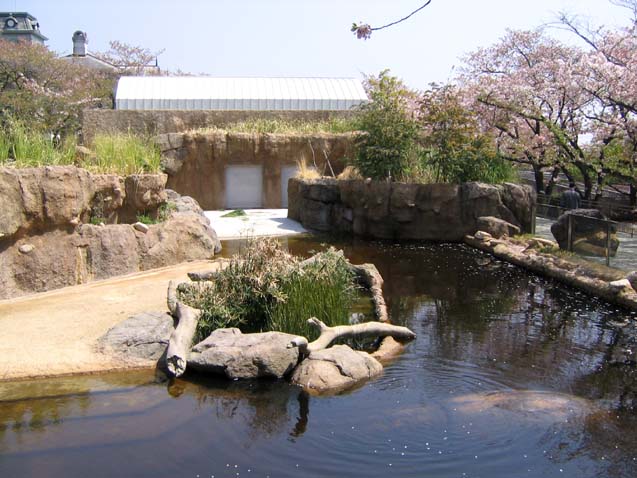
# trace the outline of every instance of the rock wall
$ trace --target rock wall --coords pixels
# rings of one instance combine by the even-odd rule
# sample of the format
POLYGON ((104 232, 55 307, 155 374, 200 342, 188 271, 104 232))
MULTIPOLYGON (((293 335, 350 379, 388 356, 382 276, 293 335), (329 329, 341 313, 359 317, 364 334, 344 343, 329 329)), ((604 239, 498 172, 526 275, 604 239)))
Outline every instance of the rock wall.
POLYGON ((189 198, 185 198, 164 189, 167 178, 165 175, 134 175, 123 178, 116 175, 94 175, 85 170, 69 166, 19 169, 0 167, 0 295, 0 299, 4 299, 168 265, 190 260, 209 258, 219 249, 219 242, 201 208, 189 198), (138 213, 152 214, 169 199, 174 204, 166 221, 148 226, 148 230, 138 230, 132 225, 121 222, 134 222, 138 213), (99 225, 90 224, 97 216, 105 223, 99 225))
POLYGON ((533 220, 533 210, 536 199, 535 194, 530 187, 507 183, 496 186, 479 183, 451 184, 411 184, 353 180, 343 181, 329 179, 309 180, 290 179, 288 187, 289 216, 311 229, 341 233, 351 233, 363 237, 385 239, 447 241, 462 241, 465 235, 474 233, 477 229, 478 218, 491 216, 502 219, 518 227, 524 232, 530 232, 533 220))
POLYGON ((96 133, 121 133, 132 132, 136 134, 149 134, 154 135, 186 131, 210 127, 217 127, 222 128, 231 124, 251 120, 258 119, 308 122, 326 120, 336 117, 350 117, 353 112, 345 111, 204 111, 193 111, 157 110, 149 111, 98 109, 92 109, 83 111, 82 128, 85 142, 89 143, 96 133))
POLYGON ((162 152, 162 167, 168 176, 167 186, 181 194, 187 195, 196 199, 205 210, 226 208, 225 170, 228 165, 263 165, 263 193, 262 208, 281 208, 281 185, 282 169, 286 166, 295 166, 298 161, 305 159, 307 165, 317 164, 319 171, 331 174, 330 165, 336 175, 344 168, 344 158, 353 157, 355 134, 321 134, 307 135, 231 133, 220 131, 205 133, 175 133, 160 135, 156 140, 162 152))

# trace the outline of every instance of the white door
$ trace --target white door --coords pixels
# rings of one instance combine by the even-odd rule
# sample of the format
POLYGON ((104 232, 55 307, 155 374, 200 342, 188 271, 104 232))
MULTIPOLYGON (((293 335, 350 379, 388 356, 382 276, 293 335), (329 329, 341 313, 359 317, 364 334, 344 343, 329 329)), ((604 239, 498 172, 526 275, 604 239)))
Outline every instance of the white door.
POLYGON ((298 171, 298 167, 296 165, 292 166, 282 166, 281 173, 281 208, 288 208, 288 196, 287 192, 288 186, 288 180, 296 175, 298 171))
POLYGON ((226 167, 225 174, 225 201, 227 209, 248 208, 260 208, 263 204, 263 169, 261 165, 232 165, 226 167))

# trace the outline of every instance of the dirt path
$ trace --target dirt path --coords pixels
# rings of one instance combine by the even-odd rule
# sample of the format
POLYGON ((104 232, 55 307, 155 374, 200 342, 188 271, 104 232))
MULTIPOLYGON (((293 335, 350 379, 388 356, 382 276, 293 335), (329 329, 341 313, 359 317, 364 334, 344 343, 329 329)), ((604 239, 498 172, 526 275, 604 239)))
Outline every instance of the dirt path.
POLYGON ((186 273, 190 271, 208 270, 214 267, 214 261, 197 261, 164 268, 38 294, 26 297, 0 301, 0 380, 5 380, 102 371, 121 368, 121 364, 115 364, 107 357, 94 351, 97 339, 113 326, 132 315, 144 311, 166 311, 166 292, 168 281, 172 279, 187 279, 186 273))

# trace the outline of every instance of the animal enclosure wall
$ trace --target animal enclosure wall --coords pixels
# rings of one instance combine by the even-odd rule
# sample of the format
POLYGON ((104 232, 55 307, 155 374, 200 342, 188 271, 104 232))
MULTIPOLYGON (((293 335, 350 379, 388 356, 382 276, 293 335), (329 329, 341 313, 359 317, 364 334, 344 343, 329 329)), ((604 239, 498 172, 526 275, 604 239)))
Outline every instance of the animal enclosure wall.
POLYGON ((348 158, 353 158, 355 133, 306 135, 231 133, 215 131, 207 133, 174 133, 161 135, 156 139, 162 152, 162 167, 168 175, 167 187, 181 194, 194 197, 205 210, 232 208, 279 208, 287 206, 287 181, 296 174, 299 163, 304 162, 307 166, 315 168, 321 173, 330 174, 333 168, 335 175, 342 171, 348 158))

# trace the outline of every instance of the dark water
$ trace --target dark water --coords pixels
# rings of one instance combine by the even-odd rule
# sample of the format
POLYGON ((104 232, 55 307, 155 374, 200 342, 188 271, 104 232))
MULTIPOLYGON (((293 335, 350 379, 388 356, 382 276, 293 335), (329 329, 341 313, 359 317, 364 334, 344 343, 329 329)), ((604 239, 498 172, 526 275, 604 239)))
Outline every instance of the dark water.
MULTIPOLYGON (((284 477, 288 476, 407 477, 637 477, 637 419, 633 410, 637 386, 633 367, 622 362, 633 353, 627 349, 629 327, 618 327, 631 314, 458 245, 338 244, 354 262, 375 262, 386 280, 385 291, 393 321, 411 327, 419 336, 396 362, 387 367, 383 376, 348 394, 325 398, 308 397, 284 382, 230 382, 190 376, 171 384, 155 383, 152 373, 116 374, 0 385, 0 477, 284 477)), ((303 254, 323 246, 307 239, 288 241, 290 251, 303 254)), ((227 253, 236 245, 226 244, 227 253)))

